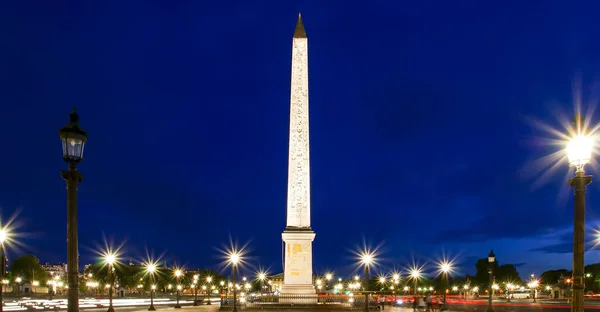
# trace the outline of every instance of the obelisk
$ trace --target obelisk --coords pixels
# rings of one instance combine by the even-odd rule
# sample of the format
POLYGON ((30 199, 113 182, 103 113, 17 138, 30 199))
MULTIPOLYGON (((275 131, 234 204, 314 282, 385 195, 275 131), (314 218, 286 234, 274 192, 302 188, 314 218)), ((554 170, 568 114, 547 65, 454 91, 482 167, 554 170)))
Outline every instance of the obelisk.
POLYGON ((310 226, 310 176, 309 143, 308 52, 307 37, 302 20, 299 13, 292 44, 292 58, 291 81, 289 150, 288 173, 287 218, 286 230, 281 234, 285 245, 284 281, 281 291, 282 295, 291 294, 316 294, 312 281, 312 245, 315 235, 310 226))

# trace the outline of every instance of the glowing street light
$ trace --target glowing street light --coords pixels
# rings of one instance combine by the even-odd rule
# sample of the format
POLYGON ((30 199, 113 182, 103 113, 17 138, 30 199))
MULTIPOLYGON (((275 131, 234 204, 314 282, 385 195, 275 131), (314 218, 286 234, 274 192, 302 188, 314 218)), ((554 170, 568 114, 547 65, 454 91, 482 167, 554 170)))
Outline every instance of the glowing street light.
POLYGON ((418 279, 419 279, 421 275, 421 271, 417 268, 413 268, 410 272, 410 276, 413 280, 414 284, 414 289, 413 291, 416 296, 417 293, 417 287, 418 279))
POLYGON ((156 309, 154 305, 154 294, 155 290, 154 283, 154 275, 156 271, 156 265, 153 263, 148 263, 146 266, 146 272, 149 274, 150 278, 151 288, 150 292, 151 298, 151 304, 149 308, 147 309, 150 311, 155 311, 156 309))
MULTIPOLYGON (((207 276, 206 279, 207 285, 208 283, 208 288, 212 289, 214 287, 211 287, 212 279, 212 277, 211 276, 207 276)), ((210 297, 211 293, 208 293, 207 300, 207 305, 211 305, 212 303, 211 304, 211 299, 210 297)))
MULTIPOLYGON (((6 259, 4 251, 4 244, 7 239, 9 234, 7 229, 5 228, 0 228, 0 269, 0 280, 4 278, 4 276, 6 268, 6 259)), ((0 284, 0 312, 4 311, 3 310, 3 290, 4 286, 0 284)))
POLYGON ((82 160, 84 148, 87 140, 87 135, 78 124, 79 117, 74 108, 72 112, 69 116, 69 123, 59 130, 63 154, 63 160, 69 164, 68 171, 62 171, 61 176, 66 181, 67 187, 67 258, 68 302, 67 306, 68 312, 79 312, 78 257, 78 208, 77 201, 78 184, 82 181, 83 177, 77 170, 77 164, 82 160))
MULTIPOLYGON (((228 260, 231 265, 232 265, 233 275, 233 282, 236 283, 237 281, 237 267, 239 263, 241 260, 241 255, 236 251, 234 251, 229 254, 229 258, 228 260)), ((237 287, 233 287, 233 312, 238 312, 237 303, 237 287)))
POLYGON ((261 295, 262 293, 263 295, 265 286, 264 287, 264 282, 266 278, 266 273, 262 271, 260 271, 259 273, 258 271, 257 277, 260 282, 261 290, 261 295))
MULTIPOLYGON (((452 265, 451 263, 446 261, 442 261, 439 265, 439 271, 442 276, 442 287, 445 289, 447 287, 448 281, 448 276, 449 274, 452 270, 452 265)), ((443 308, 440 310, 446 310, 447 295, 447 291, 444 291, 443 298, 443 308)))
POLYGON ((364 266, 365 276, 365 288, 364 286, 365 292, 365 312, 369 311, 368 301, 369 302, 368 298, 369 284, 369 269, 371 264, 375 262, 375 257, 373 253, 367 250, 366 250, 360 254, 360 263, 364 266))
POLYGON ((107 265, 108 272, 109 276, 109 284, 110 282, 109 290, 109 307, 107 311, 108 312, 114 312, 113 299, 114 277, 114 264, 116 263, 117 259, 115 254, 108 252, 104 257, 104 261, 107 265))
POLYGON ((177 285, 176 290, 177 290, 176 295, 176 306, 175 304, 174 308, 181 308, 180 302, 180 289, 181 291, 180 279, 183 274, 182 270, 180 269, 175 269, 174 274, 176 278, 177 285))
POLYGON ((511 292, 515 287, 512 283, 508 283, 507 285, 506 283, 507 293, 507 302, 511 302, 511 292))
POLYGON ((493 273, 495 262, 495 255, 493 251, 494 250, 491 250, 488 256, 488 264, 489 282, 490 288, 488 296, 488 307, 487 312, 494 312, 492 298, 493 300, 493 295, 494 289, 493 291, 492 285, 494 284, 493 279, 493 273))
POLYGON ((573 257, 572 312, 584 312, 584 263, 585 241, 585 200, 586 186, 591 183, 592 177, 585 175, 584 166, 591 162, 592 153, 594 146, 593 137, 586 132, 584 120, 581 116, 577 116, 573 122, 575 127, 573 135, 566 147, 569 165, 576 168, 575 177, 568 180, 569 185, 574 189, 574 234, 573 257))

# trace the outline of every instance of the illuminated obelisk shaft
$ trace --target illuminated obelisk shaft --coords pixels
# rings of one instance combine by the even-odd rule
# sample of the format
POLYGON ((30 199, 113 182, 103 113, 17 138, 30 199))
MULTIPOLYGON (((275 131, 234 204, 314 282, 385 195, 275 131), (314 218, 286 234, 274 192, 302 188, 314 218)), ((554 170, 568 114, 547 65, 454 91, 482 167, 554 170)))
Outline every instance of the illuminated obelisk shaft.
POLYGON ((308 96, 308 59, 307 38, 302 21, 301 16, 299 15, 293 38, 291 82, 290 115, 289 151, 288 174, 287 215, 287 226, 281 237, 285 243, 284 281, 281 294, 314 294, 315 292, 312 282, 312 245, 315 235, 310 226, 310 172, 309 149, 309 119, 308 96))

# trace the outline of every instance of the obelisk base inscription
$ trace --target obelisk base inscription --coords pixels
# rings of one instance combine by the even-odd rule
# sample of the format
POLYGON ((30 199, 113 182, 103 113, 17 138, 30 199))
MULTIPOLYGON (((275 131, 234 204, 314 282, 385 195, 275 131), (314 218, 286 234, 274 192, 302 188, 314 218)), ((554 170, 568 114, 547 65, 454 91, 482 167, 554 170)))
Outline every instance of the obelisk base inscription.
POLYGON ((284 279, 284 283, 281 290, 281 295, 315 295, 316 293, 313 283, 312 264, 312 243, 315 237, 315 233, 309 228, 287 228, 282 234, 282 238, 285 244, 285 256, 284 279))

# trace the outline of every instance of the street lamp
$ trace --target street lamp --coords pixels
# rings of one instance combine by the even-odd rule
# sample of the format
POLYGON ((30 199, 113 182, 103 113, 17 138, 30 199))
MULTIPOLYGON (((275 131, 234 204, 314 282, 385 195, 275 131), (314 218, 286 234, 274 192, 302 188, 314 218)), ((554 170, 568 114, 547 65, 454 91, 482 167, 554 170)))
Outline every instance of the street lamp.
MULTIPOLYGON (((6 269, 6 259, 4 255, 4 242, 6 241, 8 234, 7 230, 4 228, 0 230, 0 267, 1 265, 0 272, 0 280, 3 280, 4 278, 5 273, 6 269)), ((0 285, 0 312, 4 311, 3 310, 3 291, 4 285, 0 285)))
POLYGON ((108 312, 114 312, 113 301, 114 276, 114 264, 116 261, 116 257, 113 253, 109 253, 105 255, 105 259, 104 260, 108 267, 109 281, 110 285, 109 290, 109 307, 107 311, 108 312))
POLYGON ((494 312, 492 304, 493 291, 492 287, 493 283, 493 271, 495 263, 495 255, 493 251, 494 250, 491 250, 488 256, 488 263, 489 283, 488 302, 488 306, 487 311, 490 312, 494 312))
POLYGON ((410 275, 413 280, 414 284, 414 287, 413 292, 415 296, 417 293, 417 284, 418 280, 420 277, 421 273, 419 269, 415 268, 411 270, 410 275))
POLYGON ((194 290, 194 301, 193 306, 198 306, 197 297, 197 285, 199 277, 198 273, 193 276, 192 287, 194 290))
POLYGON ((443 261, 445 262, 440 263, 440 267, 439 269, 442 275, 442 284, 444 293, 443 298, 443 308, 440 310, 444 310, 448 309, 446 307, 447 293, 445 289, 446 289, 448 281, 448 274, 451 272, 452 268, 451 263, 447 262, 443 261))
MULTIPOLYGON (((233 284, 237 283, 237 266, 240 261, 240 254, 236 252, 232 252, 229 256, 229 261, 232 266, 233 274, 233 284)), ((237 287, 233 287, 233 308, 232 312, 238 312, 237 305, 237 287)))
POLYGON ((87 138, 86 132, 82 130, 78 123, 79 117, 74 108, 72 113, 69 116, 70 122, 58 131, 62 143, 63 159, 69 164, 68 171, 61 171, 61 177, 66 180, 67 190, 67 263, 68 285, 68 312, 79 312, 78 281, 79 274, 78 269, 78 244, 77 195, 78 185, 83 179, 83 175, 77 171, 77 164, 82 160, 84 148, 87 138))
POLYGON ((576 132, 567 146, 567 153, 569 165, 576 168, 575 177, 568 180, 569 185, 574 189, 574 234, 573 257, 573 282, 572 287, 573 291, 572 298, 572 312, 584 312, 584 283, 583 278, 584 274, 585 230, 585 200, 586 186, 591 183, 592 176, 585 176, 584 167, 586 164, 590 163, 593 149, 593 138, 584 133, 583 117, 577 116, 573 122, 576 128, 576 132))
POLYGON ((261 290, 261 295, 264 294, 264 281, 266 278, 266 274, 263 272, 259 272, 258 276, 259 282, 260 280, 261 290))
POLYGON ((183 273, 180 269, 176 269, 174 273, 176 278, 177 285, 176 290, 177 290, 176 295, 176 304, 174 308, 181 308, 180 302, 180 289, 181 291, 180 279, 183 273))
POLYGON ((366 252, 360 256, 361 262, 363 264, 365 272, 365 312, 369 312, 369 292, 368 294, 369 288, 369 268, 370 264, 374 261, 374 256, 372 253, 366 252))
POLYGON ((206 279, 207 284, 208 284, 207 288, 209 292, 208 295, 207 305, 212 305, 211 300, 211 293, 210 293, 212 289, 211 285, 212 281, 212 277, 211 276, 207 276, 206 279))
POLYGON ((154 284, 154 274, 156 271, 156 265, 151 263, 146 265, 146 270, 150 277, 151 291, 150 289, 151 300, 151 304, 148 310, 151 311, 157 310, 154 306, 154 296, 155 288, 156 288, 154 284))
POLYGON ((509 283, 506 285, 507 289, 507 302, 511 302, 511 292, 514 288, 514 285, 510 283, 509 283))

